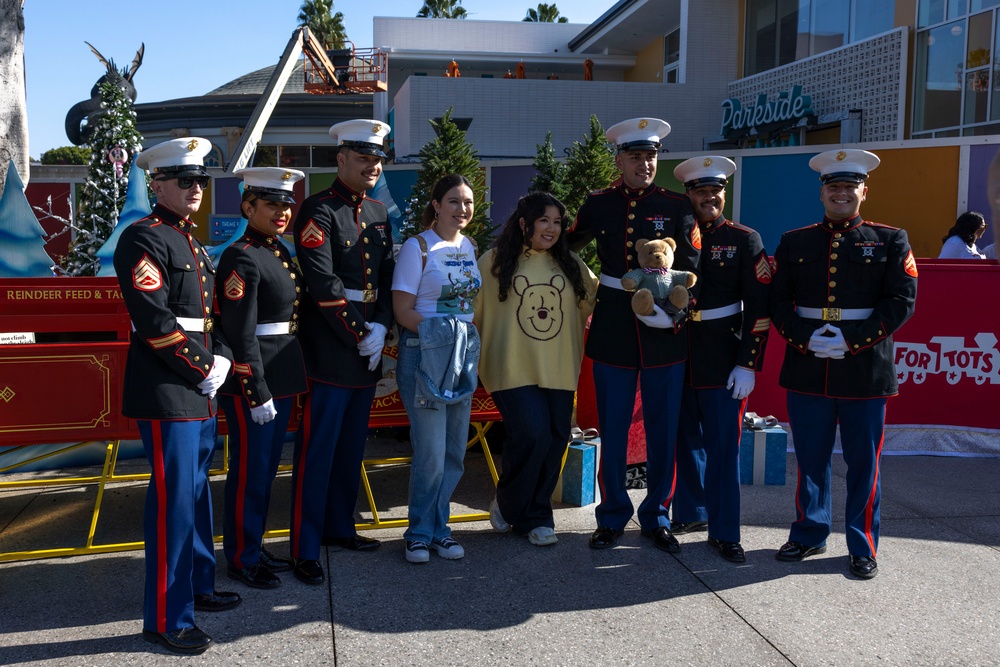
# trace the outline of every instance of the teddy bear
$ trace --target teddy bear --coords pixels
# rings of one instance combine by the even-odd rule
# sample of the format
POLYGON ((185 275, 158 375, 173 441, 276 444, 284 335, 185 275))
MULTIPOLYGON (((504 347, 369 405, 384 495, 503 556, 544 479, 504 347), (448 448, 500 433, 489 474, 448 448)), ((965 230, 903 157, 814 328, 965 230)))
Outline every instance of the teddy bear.
POLYGON ((631 303, 633 311, 639 315, 652 315, 654 311, 654 302, 674 317, 688 306, 690 299, 689 288, 695 285, 698 276, 690 272, 670 269, 673 264, 676 242, 670 238, 653 240, 639 239, 635 245, 640 268, 629 271, 621 279, 622 286, 625 290, 634 292, 631 303))

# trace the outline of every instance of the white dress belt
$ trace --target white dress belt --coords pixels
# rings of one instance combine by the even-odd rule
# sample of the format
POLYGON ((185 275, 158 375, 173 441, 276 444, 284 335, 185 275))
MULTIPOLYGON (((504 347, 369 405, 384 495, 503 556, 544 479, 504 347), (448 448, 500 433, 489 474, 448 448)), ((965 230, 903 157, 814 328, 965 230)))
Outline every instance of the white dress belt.
POLYGON ((691 321, 703 321, 719 319, 741 313, 743 309, 742 301, 724 306, 715 308, 691 311, 691 321))
POLYGON ((620 290, 624 290, 623 285, 622 287, 621 279, 612 277, 602 273, 599 278, 599 283, 606 286, 611 288, 620 290))
POLYGON ((813 308, 796 306, 796 312, 801 318, 828 321, 855 320, 866 320, 872 313, 874 309, 868 308, 851 309, 845 308, 813 308))
POLYGON ((376 301, 378 297, 378 289, 370 290, 358 290, 345 288, 344 291, 345 297, 350 301, 355 302, 372 303, 376 301))
MULTIPOLYGON (((174 317, 179 327, 189 332, 203 333, 212 331, 214 322, 212 318, 198 318, 174 317)), ((134 332, 136 328, 134 322, 130 325, 134 332)))
POLYGON ((260 323, 256 325, 255 332, 256 336, 286 335, 287 334, 293 333, 293 322, 278 322, 276 323, 260 323))

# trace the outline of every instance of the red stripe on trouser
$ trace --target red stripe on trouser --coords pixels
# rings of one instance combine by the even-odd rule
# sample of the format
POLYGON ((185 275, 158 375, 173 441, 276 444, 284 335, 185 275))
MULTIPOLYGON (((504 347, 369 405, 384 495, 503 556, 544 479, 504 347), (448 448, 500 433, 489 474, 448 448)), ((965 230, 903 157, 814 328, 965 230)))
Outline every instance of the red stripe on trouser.
POLYGON ((872 528, 873 519, 875 494, 878 487, 880 471, 880 458, 881 452, 884 442, 884 425, 883 427, 875 457, 875 467, 870 494, 866 503, 865 520, 865 536, 874 559, 876 556, 876 550, 872 528))
POLYGON ((291 554, 293 558, 298 558, 302 516, 303 488, 306 463, 307 459, 306 455, 311 436, 311 418, 312 394, 308 393, 306 397, 300 428, 301 432, 301 446, 299 450, 299 455, 294 462, 294 473, 296 477, 295 490, 295 496, 293 500, 292 533, 291 554))
POLYGON ((150 424, 154 457, 152 464, 156 488, 157 504, 156 609, 157 632, 166 632, 167 588, 168 571, 167 552, 167 497, 163 451, 162 422, 154 419, 150 424))
POLYGON ((237 420, 240 436, 239 450, 240 460, 238 475, 238 482, 236 495, 235 530, 236 534, 235 563, 238 568, 243 568, 242 556, 245 546, 245 498, 247 479, 247 469, 248 443, 249 435, 247 430, 246 413, 241 399, 237 397, 235 403, 237 407, 237 420))

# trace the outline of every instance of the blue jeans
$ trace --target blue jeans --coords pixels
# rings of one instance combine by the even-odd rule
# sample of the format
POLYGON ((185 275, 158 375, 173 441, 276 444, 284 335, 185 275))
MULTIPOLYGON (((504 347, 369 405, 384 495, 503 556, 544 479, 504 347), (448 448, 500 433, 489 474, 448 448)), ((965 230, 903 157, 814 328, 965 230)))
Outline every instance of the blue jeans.
POLYGON ((525 534, 538 527, 554 527, 551 497, 558 480, 564 454, 569 440, 574 392, 566 390, 546 389, 533 384, 512 389, 493 391, 492 396, 502 416, 507 435, 502 456, 502 469, 497 487, 497 501, 501 514, 513 527, 514 533, 525 534))
POLYGON ((452 405, 438 404, 436 408, 416 407, 416 374, 420 361, 420 350, 416 334, 404 329, 399 345, 396 370, 399 393, 410 421, 410 439, 413 455, 410 476, 408 517, 409 525, 404 534, 405 540, 430 542, 450 536, 451 532, 447 524, 450 516, 450 499, 464 471, 464 458, 467 446, 472 396, 452 405))

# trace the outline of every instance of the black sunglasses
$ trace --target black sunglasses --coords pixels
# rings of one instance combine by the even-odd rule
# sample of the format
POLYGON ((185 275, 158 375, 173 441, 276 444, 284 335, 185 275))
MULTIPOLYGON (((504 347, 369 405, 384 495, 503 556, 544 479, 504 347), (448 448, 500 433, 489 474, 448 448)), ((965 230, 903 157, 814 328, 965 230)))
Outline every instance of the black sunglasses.
POLYGON ((177 176, 158 179, 159 180, 176 180, 179 188, 186 190, 191 188, 196 182, 202 190, 206 189, 210 182, 210 178, 206 176, 177 176))

